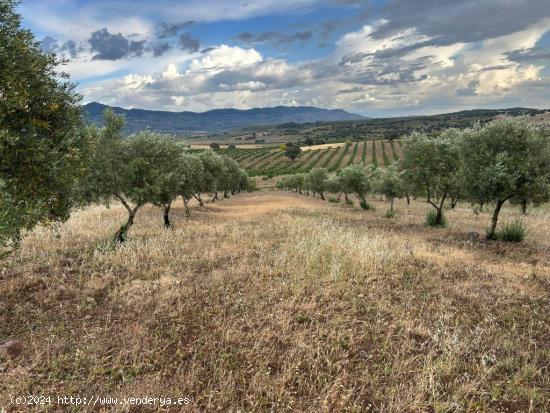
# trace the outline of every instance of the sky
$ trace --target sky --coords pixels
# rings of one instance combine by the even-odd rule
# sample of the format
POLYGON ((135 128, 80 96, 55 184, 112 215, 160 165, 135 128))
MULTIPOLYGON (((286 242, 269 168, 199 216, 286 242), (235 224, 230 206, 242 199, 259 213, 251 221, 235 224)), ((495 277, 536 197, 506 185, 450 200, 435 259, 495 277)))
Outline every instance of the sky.
POLYGON ((77 84, 84 102, 96 101, 114 106, 175 111, 203 111, 220 108, 240 108, 306 105, 332 109, 340 108, 367 116, 394 116, 441 113, 477 108, 535 107, 550 108, 550 2, 545 0, 155 0, 24 0, 18 10, 23 17, 23 25, 33 31, 43 48, 69 60, 63 68, 77 84))

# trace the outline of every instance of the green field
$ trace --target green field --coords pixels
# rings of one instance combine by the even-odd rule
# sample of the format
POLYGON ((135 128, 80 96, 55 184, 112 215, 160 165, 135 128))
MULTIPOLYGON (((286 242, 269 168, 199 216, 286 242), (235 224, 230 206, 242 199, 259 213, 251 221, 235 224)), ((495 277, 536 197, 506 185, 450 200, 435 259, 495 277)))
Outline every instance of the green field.
POLYGON ((353 142, 345 146, 303 151, 299 157, 293 161, 286 157, 283 151, 278 148, 245 148, 222 149, 220 153, 231 157, 238 162, 240 166, 246 169, 251 176, 274 176, 300 172, 306 172, 316 167, 323 167, 335 172, 346 166, 359 163, 372 164, 383 167, 399 160, 403 153, 400 141, 394 140, 392 141, 373 141, 353 142))

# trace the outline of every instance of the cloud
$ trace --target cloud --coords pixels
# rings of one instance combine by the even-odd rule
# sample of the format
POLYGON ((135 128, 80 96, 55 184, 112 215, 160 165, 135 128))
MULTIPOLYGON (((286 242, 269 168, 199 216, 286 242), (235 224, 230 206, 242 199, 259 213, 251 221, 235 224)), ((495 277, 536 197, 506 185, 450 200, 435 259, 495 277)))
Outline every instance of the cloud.
POLYGON ((88 41, 93 52, 96 52, 92 59, 95 60, 117 60, 124 57, 139 56, 143 55, 145 41, 137 41, 129 40, 120 33, 116 34, 112 34, 105 28, 92 33, 88 41))
POLYGON ((40 45, 40 46, 44 51, 49 52, 55 51, 59 48, 57 39, 54 38, 50 36, 46 36, 41 40, 40 45))
POLYGON ((156 108, 169 107, 176 110, 178 104, 185 104, 188 109, 204 110, 207 103, 206 96, 219 102, 227 102, 230 96, 234 97, 240 106, 244 108, 245 102, 253 101, 258 105, 264 97, 272 99, 276 95, 282 96, 288 89, 306 84, 311 80, 312 72, 289 64, 283 60, 271 59, 264 59, 260 53, 253 49, 245 49, 234 46, 221 45, 197 58, 193 59, 181 69, 176 64, 168 64, 160 74, 148 76, 134 74, 126 76, 118 80, 105 81, 98 87, 84 89, 85 94, 93 99, 108 102, 114 100, 120 105, 156 108))
POLYGON ((166 52, 171 49, 171 47, 169 43, 165 42, 161 43, 159 43, 154 45, 152 48, 153 52, 153 56, 156 57, 163 55, 166 52))
POLYGON ((256 34, 252 34, 248 32, 242 32, 235 37, 242 42, 249 45, 260 44, 268 44, 272 46, 285 46, 297 41, 304 42, 308 40, 312 37, 312 32, 309 30, 304 30, 289 34, 273 31, 256 34))
POLYGON ((466 97, 471 96, 477 96, 477 87, 479 86, 480 82, 479 80, 473 80, 469 82, 467 87, 457 89, 456 91, 456 95, 458 96, 462 96, 466 97))
POLYGON ((83 49, 75 41, 71 40, 61 43, 56 39, 50 36, 46 36, 40 43, 42 50, 49 52, 53 52, 64 57, 75 58, 83 49))
POLYGON ((531 47, 533 48, 519 49, 510 51, 505 54, 507 59, 512 61, 519 62, 544 61, 550 61, 550 50, 545 48, 539 48, 531 47))
POLYGON ((156 32, 158 39, 164 39, 176 36, 180 32, 194 25, 196 22, 192 20, 178 23, 171 23, 163 22, 157 25, 156 32))
POLYGON ((437 44, 446 45, 460 42, 471 43, 504 36, 522 30, 549 15, 548 0, 494 0, 481 2, 446 0, 418 0, 413 2, 406 0, 392 0, 383 9, 384 16, 389 16, 389 20, 372 34, 375 39, 383 39, 406 28, 414 27, 420 32, 432 38, 437 39, 437 44))
POLYGON ((182 34, 179 39, 179 48, 182 50, 186 50, 192 53, 198 51, 200 47, 200 41, 192 36, 192 34, 188 32, 187 32, 183 34, 182 34))
POLYGON ((68 40, 61 46, 60 51, 67 54, 72 58, 73 58, 77 57, 78 53, 82 51, 82 48, 76 42, 72 40, 68 40))

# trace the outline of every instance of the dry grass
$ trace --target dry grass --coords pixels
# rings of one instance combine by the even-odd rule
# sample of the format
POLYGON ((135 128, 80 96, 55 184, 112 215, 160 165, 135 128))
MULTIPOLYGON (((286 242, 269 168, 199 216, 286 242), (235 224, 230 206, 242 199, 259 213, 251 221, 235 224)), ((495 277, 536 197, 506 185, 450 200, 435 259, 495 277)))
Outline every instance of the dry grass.
MULTIPOLYGON (((27 343, 21 358, 0 361, 0 406, 16 412, 8 402, 8 396, 29 394, 192 397, 187 411, 273 412, 541 412, 549 410, 549 352, 550 212, 547 207, 531 211, 525 220, 530 233, 522 246, 477 240, 469 231, 483 231, 489 220, 487 212, 476 216, 465 205, 447 213, 450 228, 434 230, 422 226, 427 205, 416 201, 408 208, 403 200, 396 203, 397 217, 391 220, 383 217, 387 204, 372 200, 377 211, 367 212, 289 193, 266 192, 239 196, 195 211, 187 221, 179 204, 174 209, 174 230, 163 230, 160 211, 150 206, 139 213, 128 243, 114 250, 106 243, 125 214, 120 208, 93 207, 75 214, 68 223, 55 230, 38 230, 26 239, 20 251, 4 262, 0 275, 0 338, 16 337, 27 343)), ((104 411, 159 411, 155 408, 112 408, 104 411)), ((517 208, 503 211, 503 221, 517 213, 517 208)), ((87 411, 83 407, 58 409, 54 411, 87 411)))
POLYGON ((335 143, 323 144, 308 146, 303 146, 301 147, 302 151, 319 150, 321 150, 333 148, 338 148, 343 147, 347 144, 344 142, 338 142, 340 143, 335 143))

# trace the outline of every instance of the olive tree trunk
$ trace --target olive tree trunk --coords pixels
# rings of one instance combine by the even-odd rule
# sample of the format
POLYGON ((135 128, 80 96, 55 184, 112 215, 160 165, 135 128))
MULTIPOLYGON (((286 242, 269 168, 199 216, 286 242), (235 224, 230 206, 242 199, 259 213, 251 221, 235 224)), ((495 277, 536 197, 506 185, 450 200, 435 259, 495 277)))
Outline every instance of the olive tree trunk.
POLYGON ((498 200, 496 204, 495 208, 493 212, 490 229, 489 230, 487 234, 487 239, 494 240, 496 237, 496 228, 498 221, 498 217, 503 204, 507 200, 498 200))
POLYGON ((459 199, 457 198, 452 197, 451 200, 450 208, 453 209, 455 208, 458 203, 459 199))
POLYGON ((429 198, 428 199, 428 203, 430 203, 436 210, 436 215, 435 224, 439 226, 440 225, 442 224, 443 216, 443 207, 445 199, 446 199, 447 193, 444 193, 438 205, 429 198))
POLYGON ((126 240, 126 236, 131 226, 133 225, 135 216, 137 212, 141 205, 137 205, 133 208, 129 205, 123 197, 119 195, 115 195, 116 198, 119 199, 128 212, 128 217, 126 223, 121 226, 114 236, 114 241, 117 243, 122 243, 126 240))
POLYGON ((189 199, 188 198, 184 196, 183 198, 185 213, 185 214, 188 218, 190 215, 189 199))
POLYGON ((200 193, 196 193, 198 194, 194 194, 193 196, 199 203, 200 207, 204 207, 204 204, 202 199, 200 193))
POLYGON ((171 204, 165 204, 164 207, 164 214, 163 212, 164 224, 165 228, 169 228, 171 227, 171 223, 169 218, 169 214, 171 206, 171 204))

